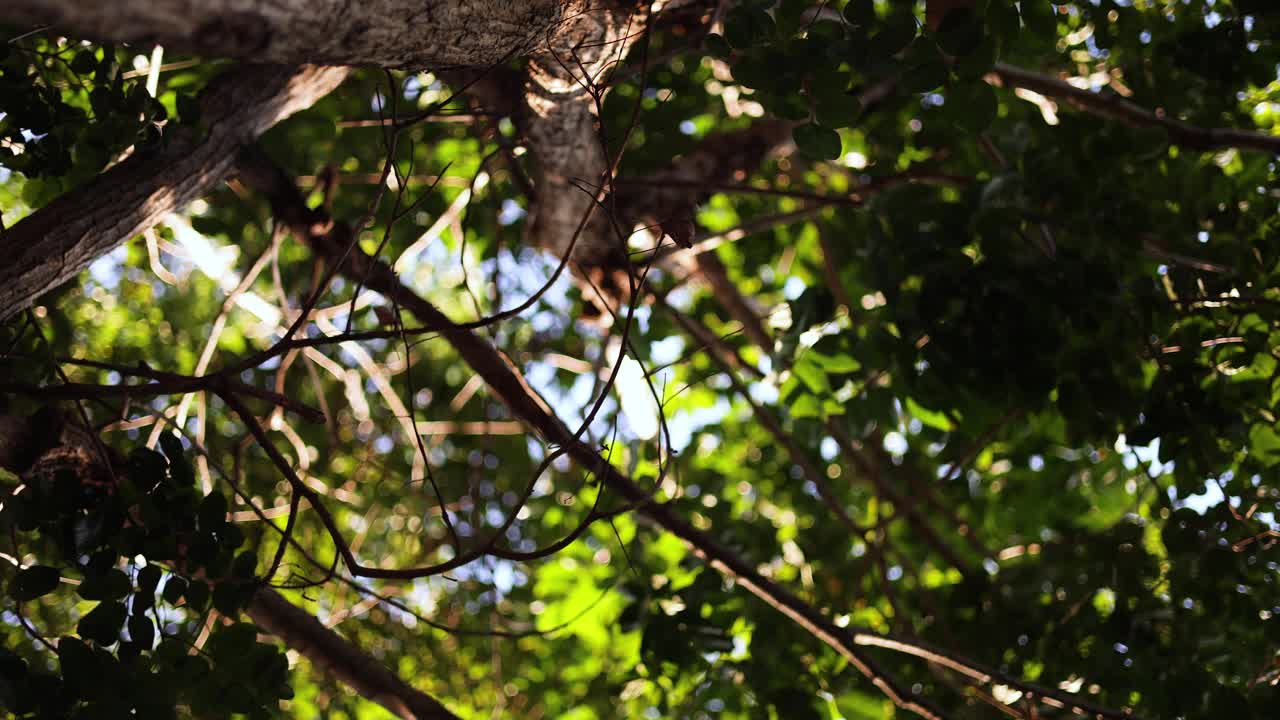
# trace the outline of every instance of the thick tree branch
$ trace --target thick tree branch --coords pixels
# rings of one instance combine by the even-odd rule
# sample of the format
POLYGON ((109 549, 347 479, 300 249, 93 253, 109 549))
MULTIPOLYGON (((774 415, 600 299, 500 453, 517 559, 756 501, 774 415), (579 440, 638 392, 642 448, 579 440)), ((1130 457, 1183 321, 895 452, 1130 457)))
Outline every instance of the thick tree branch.
POLYGON ((369 0, 354 3, 347 0, 116 0, 96 3, 79 0, 8 0, 0 5, 0 22, 48 25, 87 38, 106 41, 153 43, 178 46, 205 55, 286 64, 374 65, 383 67, 486 66, 544 45, 559 23, 583 4, 580 0, 369 0))
MULTIPOLYGON (((711 194, 710 188, 735 179, 737 175, 758 168, 767 155, 789 140, 792 123, 774 119, 763 119, 742 130, 709 135, 692 151, 676 159, 665 168, 636 183, 620 183, 616 204, 627 228, 638 224, 667 230, 673 227, 693 227, 696 205, 711 194)), ((742 325, 744 332, 753 343, 769 351, 773 342, 760 319, 761 312, 736 289, 715 249, 694 253, 693 261, 698 272, 731 317, 742 325)))
POLYGON ((233 166, 237 152, 277 122, 311 105, 336 87, 347 76, 346 68, 263 66, 248 66, 232 70, 216 78, 200 96, 205 128, 203 135, 186 128, 175 131, 158 149, 139 152, 79 188, 65 194, 0 234, 0 251, 7 260, 0 265, 0 321, 28 307, 40 295, 67 281, 102 255, 213 188, 233 166))
POLYGON ((607 90, 605 77, 613 66, 625 59, 630 46, 644 34, 644 18, 621 3, 607 1, 581 5, 580 12, 568 17, 558 37, 545 50, 530 57, 525 79, 522 131, 536 163, 534 183, 538 198, 531 209, 527 230, 529 242, 562 257, 570 253, 576 264, 586 267, 625 267, 625 248, 613 230, 608 216, 596 206, 614 169, 619 148, 607 148, 599 124, 598 111, 607 90))

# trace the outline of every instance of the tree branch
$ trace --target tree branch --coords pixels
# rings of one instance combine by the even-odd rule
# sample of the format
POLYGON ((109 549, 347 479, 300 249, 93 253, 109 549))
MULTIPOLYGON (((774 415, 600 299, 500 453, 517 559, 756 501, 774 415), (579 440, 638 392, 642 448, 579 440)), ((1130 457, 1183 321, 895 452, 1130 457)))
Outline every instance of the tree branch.
POLYGON ((286 64, 374 65, 383 67, 484 66, 543 45, 565 17, 582 5, 581 0, 437 0, 429 3, 406 0, 367 0, 355 4, 346 0, 116 0, 96 3, 79 0, 8 0, 0 6, 0 22, 47 25, 85 37, 105 41, 151 43, 179 46, 204 55, 286 64))
POLYGON ((1225 128, 1203 128, 1148 110, 1121 97, 1104 95, 1076 87, 1062 80, 998 62, 992 70, 1002 85, 1027 89, 1048 97, 1058 98, 1079 109, 1103 117, 1116 120, 1132 127, 1157 127, 1165 130, 1173 143, 1192 149, 1204 151, 1232 148, 1280 154, 1280 136, 1253 131, 1225 128))
POLYGON ((414 688, 355 645, 327 627, 311 614, 291 603, 273 589, 263 588, 257 591, 246 612, 258 625, 304 656, 315 667, 329 673, 364 697, 381 705, 403 720, 458 720, 456 716, 435 699, 414 688))
POLYGON ((206 131, 202 136, 187 128, 178 129, 158 150, 139 152, 79 188, 63 195, 0 234, 0 252, 7 260, 0 265, 0 321, 32 305, 37 297, 75 276, 94 260, 212 189, 231 169, 238 151, 277 122, 307 107, 334 89, 347 76, 347 68, 260 66, 244 66, 218 76, 200 96, 206 131))
MULTIPOLYGON (((665 505, 654 503, 649 491, 618 471, 550 412, 527 384, 488 342, 468 329, 455 325, 433 305, 402 284, 386 264, 375 260, 359 248, 353 248, 340 272, 350 279, 362 279, 366 287, 382 294, 419 318, 425 325, 440 328, 439 333, 484 380, 513 413, 532 427, 547 441, 557 445, 659 525, 683 540, 701 557, 719 571, 741 583, 769 604, 793 619, 848 659, 900 706, 927 718, 939 718, 943 715, 929 704, 915 699, 852 645, 847 633, 803 601, 759 574, 751 565, 675 514, 665 505)), ((333 259, 332 248, 313 246, 322 256, 333 259)))

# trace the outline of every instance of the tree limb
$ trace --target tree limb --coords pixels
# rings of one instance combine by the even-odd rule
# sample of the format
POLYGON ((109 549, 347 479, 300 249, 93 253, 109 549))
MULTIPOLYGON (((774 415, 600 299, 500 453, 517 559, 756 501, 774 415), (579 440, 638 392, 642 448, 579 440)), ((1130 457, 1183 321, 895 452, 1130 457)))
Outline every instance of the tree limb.
POLYGON ((435 699, 414 688, 351 642, 327 627, 311 614, 293 604, 269 587, 258 590, 246 611, 254 622, 308 659, 313 666, 332 675, 367 699, 378 703, 403 720, 457 720, 456 716, 435 699))
POLYGON ((327 67, 244 66, 218 76, 200 96, 206 130, 201 136, 186 128, 178 129, 159 149, 138 152, 81 187, 65 194, 0 234, 0 253, 7 259, 0 267, 0 321, 32 305, 37 297, 75 276, 94 260, 212 189, 231 169, 238 151, 279 121, 307 107, 334 89, 347 76, 347 69, 327 67))
POLYGON ((1120 122, 1133 127, 1155 127, 1165 129, 1173 143, 1192 149, 1204 151, 1233 148, 1280 154, 1280 136, 1253 131, 1225 128, 1203 128, 1149 110, 1118 96, 1105 95, 1076 87, 1062 80, 1003 63, 996 63, 993 69, 994 74, 1003 85, 1027 89, 1048 97, 1058 98, 1083 111, 1120 122))
POLYGON ((80 36, 104 41, 154 43, 179 46, 204 55, 286 64, 374 65, 384 67, 485 66, 542 45, 581 0, 370 0, 354 3, 347 0, 113 0, 109 2, 84 2, 80 0, 8 0, 0 6, 0 22, 48 25, 80 36))
MULTIPOLYGON (((651 492, 617 470, 552 414, 528 384, 483 337, 453 323, 437 308, 400 282, 391 268, 355 246, 339 270, 346 278, 362 281, 365 287, 380 293, 438 331, 470 367, 478 373, 511 411, 550 443, 556 444, 655 522, 687 543, 691 549, 716 569, 740 583, 845 657, 902 707, 927 718, 942 718, 942 714, 929 704, 915 699, 852 645, 847 633, 805 602, 758 573, 753 566, 674 513, 669 507, 653 502, 651 492)), ((326 243, 323 237, 304 237, 319 255, 335 262, 343 249, 326 243)))

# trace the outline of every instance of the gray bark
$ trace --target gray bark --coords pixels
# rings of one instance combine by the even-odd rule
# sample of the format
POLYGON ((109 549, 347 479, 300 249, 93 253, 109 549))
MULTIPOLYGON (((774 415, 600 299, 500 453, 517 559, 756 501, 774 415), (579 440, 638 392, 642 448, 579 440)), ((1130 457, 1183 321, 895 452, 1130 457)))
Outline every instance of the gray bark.
POLYGON ((571 0, 274 0, 110 0, 102 3, 79 0, 6 0, 0 4, 0 22, 47 25, 89 39, 174 45, 203 55, 238 58, 263 63, 359 65, 418 68, 447 65, 489 65, 545 45, 548 37, 555 32, 571 0))
POLYGON ((618 147, 606 148, 599 127, 596 102, 603 97, 607 72, 625 58, 630 45, 642 35, 644 18, 627 10, 622 3, 575 0, 560 32, 546 49, 530 57, 526 78, 523 132, 537 165, 535 179, 539 201, 533 206, 528 227, 529 242, 562 257, 572 245, 572 259, 581 266, 621 267, 626 265, 625 241, 612 231, 607 213, 593 206, 609 170, 610 154, 617 154, 618 147))
POLYGON ((0 254, 6 259, 0 266, 0 321, 31 306, 37 297, 73 277, 100 256, 160 221, 166 215, 208 192, 227 175, 239 150, 281 120, 309 106, 337 86, 349 72, 344 68, 264 66, 250 66, 230 71, 215 79, 200 97, 206 131, 201 135, 185 130, 177 132, 158 150, 138 153, 0 233, 0 254))

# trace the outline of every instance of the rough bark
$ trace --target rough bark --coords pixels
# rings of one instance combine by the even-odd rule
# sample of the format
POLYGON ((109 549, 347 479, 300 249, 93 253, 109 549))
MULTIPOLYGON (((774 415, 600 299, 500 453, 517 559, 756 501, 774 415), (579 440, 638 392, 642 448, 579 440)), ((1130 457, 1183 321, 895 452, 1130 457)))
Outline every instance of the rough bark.
POLYGON ((308 106, 337 86, 348 74, 345 68, 265 66, 248 66, 229 71, 213 81, 201 96, 205 133, 179 129, 157 150, 139 152, 79 188, 65 194, 0 234, 0 251, 7 261, 0 265, 0 321, 30 306, 37 297, 71 278, 100 256, 212 189, 231 169, 237 152, 277 122, 308 106))
POLYGON ((184 48, 199 54, 281 64, 369 65, 418 68, 447 65, 489 65, 544 45, 563 17, 570 0, 301 0, 112 0, 108 3, 79 0, 7 0, 0 4, 0 22, 49 25, 85 38, 123 42, 152 42, 184 48))
MULTIPOLYGON (((410 66, 433 65, 481 66, 517 56, 529 55, 519 112, 523 133, 535 160, 537 193, 528 225, 530 243, 563 256, 574 243, 573 259, 579 269, 625 267, 625 243, 596 204, 611 161, 595 117, 608 69, 621 60, 643 29, 632 11, 642 4, 625 0, 464 0, 422 4, 393 0, 356 4, 331 0, 217 0, 199 3, 188 0, 125 0, 107 5, 61 0, 16 0, 0 8, 0 20, 45 23, 101 39, 173 42, 209 54, 270 60, 410 66)), ((0 246, 23 249, 19 260, 1 272, 0 320, 30 305, 35 296, 70 278, 94 259, 203 193, 224 175, 243 141, 311 100, 277 106, 269 100, 279 77, 227 83, 206 93, 221 93, 210 109, 236 120, 225 108, 235 108, 240 121, 218 124, 204 145, 173 143, 161 154, 131 159, 81 190, 59 199, 6 233, 0 246)), ((339 78, 342 70, 311 70, 322 78, 339 78)))
POLYGON ((609 154, 617 152, 617 148, 606 148, 598 124, 596 103, 605 94, 604 76, 613 64, 623 61, 630 46, 642 33, 642 22, 620 3, 609 0, 592 4, 580 0, 574 3, 557 38, 545 50, 530 57, 526 75, 523 132, 537 164, 535 180, 539 201, 533 205, 528 226, 528 241, 561 257, 573 246, 572 259, 581 266, 621 267, 626 263, 624 240, 614 233, 606 213, 594 206, 611 168, 609 154))

